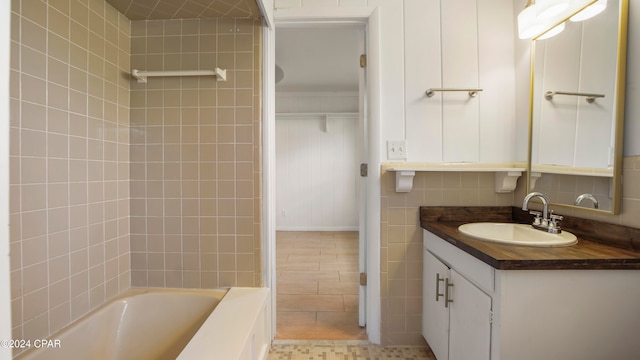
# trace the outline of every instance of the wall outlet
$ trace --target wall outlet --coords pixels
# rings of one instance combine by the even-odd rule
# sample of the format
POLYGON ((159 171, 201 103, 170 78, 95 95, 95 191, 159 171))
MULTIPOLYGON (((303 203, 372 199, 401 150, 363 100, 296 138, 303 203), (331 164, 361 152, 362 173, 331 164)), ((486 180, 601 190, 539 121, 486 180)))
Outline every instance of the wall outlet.
POLYGON ((406 160, 407 157, 406 152, 406 140, 401 140, 397 141, 387 141, 387 156, 389 160, 406 160))

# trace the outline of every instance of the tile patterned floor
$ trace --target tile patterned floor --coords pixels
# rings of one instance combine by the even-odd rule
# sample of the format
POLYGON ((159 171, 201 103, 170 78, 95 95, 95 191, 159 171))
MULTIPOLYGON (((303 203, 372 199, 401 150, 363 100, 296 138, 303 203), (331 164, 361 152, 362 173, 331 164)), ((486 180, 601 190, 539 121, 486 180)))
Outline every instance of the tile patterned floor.
POLYGON ((276 339, 297 340, 367 340, 365 329, 358 326, 358 232, 277 232, 277 320, 276 339))
POLYGON ((320 359, 325 360, 385 360, 389 359, 416 360, 437 360, 432 352, 426 347, 396 346, 380 346, 368 344, 352 344, 337 342, 333 343, 284 344, 272 344, 267 360, 316 360, 320 359))

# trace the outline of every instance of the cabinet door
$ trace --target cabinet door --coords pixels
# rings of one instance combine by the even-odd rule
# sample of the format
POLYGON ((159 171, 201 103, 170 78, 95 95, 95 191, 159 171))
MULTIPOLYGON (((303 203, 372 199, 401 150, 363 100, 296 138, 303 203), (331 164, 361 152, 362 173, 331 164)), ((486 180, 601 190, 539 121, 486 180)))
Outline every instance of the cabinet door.
POLYGON ((444 300, 445 284, 445 279, 449 277, 449 268, 428 251, 424 249, 423 280, 423 316, 422 323, 423 335, 434 353, 437 359, 442 360, 448 359, 449 343, 449 308, 445 306, 444 300))
POLYGON ((450 298, 454 301, 450 305, 449 355, 448 360, 477 360, 490 359, 491 310, 492 306, 491 298, 453 269, 450 272, 450 280, 453 285, 450 291, 450 298))

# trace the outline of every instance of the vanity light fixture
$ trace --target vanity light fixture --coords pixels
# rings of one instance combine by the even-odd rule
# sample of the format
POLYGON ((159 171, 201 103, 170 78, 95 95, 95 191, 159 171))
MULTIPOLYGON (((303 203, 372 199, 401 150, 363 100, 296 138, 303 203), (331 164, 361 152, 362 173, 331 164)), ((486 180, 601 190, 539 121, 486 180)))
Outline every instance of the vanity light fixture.
POLYGON ((564 22, 560 24, 549 30, 539 37, 538 36, 538 40, 542 40, 550 38, 562 32, 565 28, 565 24, 564 22))
MULTIPOLYGON (((528 1, 525 7, 518 16, 518 31, 520 39, 530 39, 539 35, 550 26, 549 22, 554 20, 543 19, 538 16, 539 12, 540 12, 538 2, 542 3, 544 0, 528 0, 528 1)), ((563 31, 565 26, 563 23, 548 31, 538 38, 540 40, 547 39, 556 35, 563 31)))
POLYGON ((599 0, 585 8, 581 11, 575 15, 570 18, 571 21, 576 22, 586 20, 595 16, 604 11, 607 5, 607 0, 599 0))
POLYGON ((520 39, 530 39, 539 34, 544 30, 544 26, 543 22, 537 20, 537 8, 535 0, 528 0, 528 1, 525 7, 518 16, 518 30, 520 39))
POLYGON ((544 22, 551 19, 560 14, 564 11, 569 7, 569 0, 537 0, 536 4, 537 12, 537 16, 538 20, 544 22))

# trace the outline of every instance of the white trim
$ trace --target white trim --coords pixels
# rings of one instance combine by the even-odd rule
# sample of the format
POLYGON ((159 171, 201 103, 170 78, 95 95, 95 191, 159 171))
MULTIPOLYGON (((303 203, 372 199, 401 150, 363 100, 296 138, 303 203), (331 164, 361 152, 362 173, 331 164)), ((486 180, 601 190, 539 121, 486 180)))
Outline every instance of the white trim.
POLYGON ((381 162, 380 148, 381 114, 381 46, 380 11, 377 7, 368 19, 367 32, 367 91, 368 141, 369 172, 367 188, 367 204, 368 208, 366 221, 368 241, 367 246, 367 332, 370 342, 381 345, 381 298, 380 257, 381 249, 380 230, 381 208, 380 202, 381 186, 381 175, 379 170, 381 162))
MULTIPOLYGON (((9 227, 9 165, 10 155, 9 151, 10 115, 9 109, 10 67, 10 33, 11 1, 2 1, 0 28, 0 48, 5 50, 0 52, 0 98, 3 105, 0 106, 0 318, 4 320, 0 322, 0 339, 11 339, 12 321, 6 321, 12 319, 11 306, 10 266, 9 227)), ((0 349, 0 360, 7 360, 12 358, 12 349, 3 345, 0 349)))
POLYGON ((303 227, 287 226, 277 227, 277 231, 302 231, 325 232, 349 231, 357 231, 360 229, 357 227, 347 226, 325 227, 303 227))
POLYGON ((274 27, 273 10, 274 12, 274 0, 255 0, 259 8, 263 17, 265 25, 268 29, 273 29, 274 27))
POLYGON ((341 96, 358 96, 358 91, 337 91, 333 92, 327 91, 278 91, 278 97, 283 96, 309 97, 318 97, 322 96, 326 97, 341 96))
POLYGON ((262 114, 263 122, 262 126, 263 132, 262 146, 263 152, 263 192, 262 203, 263 207, 262 228, 263 286, 271 287, 270 316, 271 322, 269 338, 272 341, 276 333, 276 313, 277 309, 276 298, 276 272, 275 268, 276 260, 275 252, 276 238, 276 191, 275 136, 276 132, 275 111, 275 29, 271 27, 263 27, 263 93, 262 114))
POLYGON ((293 21, 302 22, 329 22, 333 21, 354 22, 361 22, 366 21, 377 8, 372 5, 367 7, 354 7, 332 8, 315 7, 299 8, 276 8, 273 14, 277 25, 283 22, 293 21))
MULTIPOLYGON (((276 26, 326 24, 341 24, 356 23, 367 24, 367 44, 368 54, 367 77, 368 81, 369 161, 368 193, 367 232, 368 239, 367 250, 368 283, 367 288, 367 333, 370 341, 375 344, 381 344, 380 235, 380 125, 381 111, 380 102, 381 98, 380 79, 380 28, 379 9, 375 7, 360 8, 346 7, 345 8, 311 9, 276 9, 274 13, 276 26)), ((264 47, 263 62, 264 76, 263 108, 264 150, 263 173, 264 178, 263 239, 264 258, 263 273, 266 286, 272 287, 272 315, 273 323, 272 330, 275 335, 276 298, 275 261, 275 197, 275 83, 274 79, 275 59, 275 30, 264 28, 264 47)))

